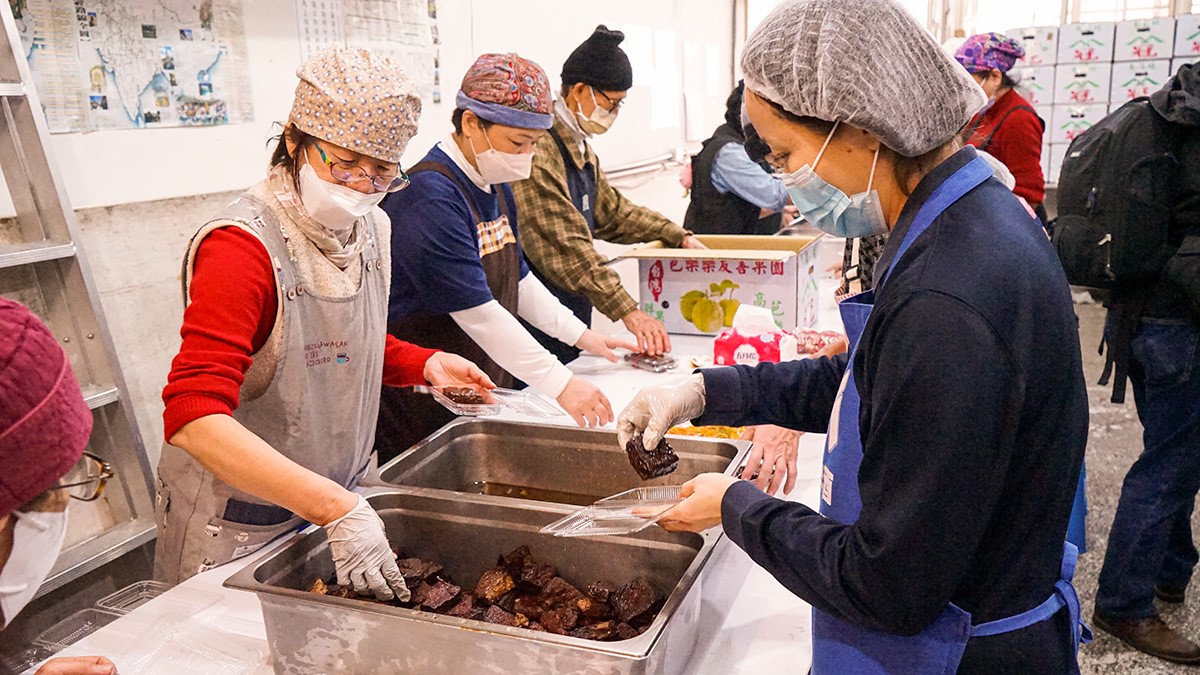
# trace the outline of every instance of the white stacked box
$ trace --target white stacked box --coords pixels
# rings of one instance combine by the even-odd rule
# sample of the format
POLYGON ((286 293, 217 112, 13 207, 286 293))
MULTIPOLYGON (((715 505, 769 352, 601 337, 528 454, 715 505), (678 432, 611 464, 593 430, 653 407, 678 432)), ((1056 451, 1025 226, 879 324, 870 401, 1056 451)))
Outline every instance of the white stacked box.
POLYGON ((1148 96, 1162 87, 1171 75, 1171 62, 1165 59, 1148 61, 1117 62, 1113 63, 1110 100, 1111 106, 1115 108, 1128 101, 1136 98, 1148 96))
POLYGON ((1059 181, 1062 164, 1070 144, 1052 144, 1050 147, 1050 155, 1048 165, 1048 170, 1045 176, 1046 182, 1052 184, 1057 184, 1059 181))
POLYGON ((1090 23, 1068 24, 1060 27, 1058 37, 1058 64, 1075 63, 1111 63, 1113 59, 1115 31, 1115 24, 1110 21, 1100 23, 1090 23))
POLYGON ((1096 124, 1108 114, 1108 107, 1107 103, 1087 105, 1058 105, 1054 107, 1054 112, 1050 130, 1050 144, 1068 144, 1079 135, 1096 124))
POLYGON ((1144 61, 1170 58, 1173 53, 1176 28, 1175 20, 1170 18, 1158 18, 1156 19, 1142 19, 1119 22, 1116 27, 1113 60, 1117 62, 1128 61, 1144 61))
POLYGON ((1017 80, 1019 93, 1035 106, 1052 104, 1054 98, 1055 66, 1015 67, 1009 74, 1017 80))
POLYGON ((1058 26, 1051 26, 1008 30, 1006 35, 1020 42, 1026 51, 1023 58, 1019 60, 1018 65, 1024 67, 1051 65, 1056 64, 1058 57, 1058 26))
POLYGON ((1200 57, 1200 15, 1192 14, 1177 17, 1173 53, 1175 57, 1200 57))
POLYGON ((1075 105, 1108 103, 1110 96, 1112 77, 1112 63, 1073 63, 1056 65, 1055 82, 1055 94, 1053 99, 1054 105, 1075 105))

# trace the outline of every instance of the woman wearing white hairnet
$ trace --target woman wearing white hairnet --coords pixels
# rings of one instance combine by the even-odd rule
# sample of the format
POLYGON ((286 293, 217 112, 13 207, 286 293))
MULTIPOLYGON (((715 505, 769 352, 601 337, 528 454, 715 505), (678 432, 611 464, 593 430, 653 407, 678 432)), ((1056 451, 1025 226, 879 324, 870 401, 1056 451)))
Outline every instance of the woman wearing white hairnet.
POLYGON ((813 605, 813 673, 1077 673, 1076 652, 1082 637, 1078 600, 1070 583, 1076 555, 1064 539, 1086 441, 1088 414, 1076 323, 1066 280, 1045 233, 973 149, 960 147, 959 133, 985 101, 982 91, 894 0, 792 0, 777 7, 748 40, 742 60, 749 117, 769 147, 801 214, 827 232, 854 238, 891 231, 876 271, 876 288, 840 303, 852 350, 848 356, 704 370, 682 383, 643 390, 618 418, 622 441, 641 431, 652 448, 671 424, 770 424, 828 434, 821 488, 821 512, 767 496, 751 483, 716 474, 704 474, 684 485, 685 500, 662 521, 667 529, 699 531, 721 523, 726 534, 789 589, 813 605))

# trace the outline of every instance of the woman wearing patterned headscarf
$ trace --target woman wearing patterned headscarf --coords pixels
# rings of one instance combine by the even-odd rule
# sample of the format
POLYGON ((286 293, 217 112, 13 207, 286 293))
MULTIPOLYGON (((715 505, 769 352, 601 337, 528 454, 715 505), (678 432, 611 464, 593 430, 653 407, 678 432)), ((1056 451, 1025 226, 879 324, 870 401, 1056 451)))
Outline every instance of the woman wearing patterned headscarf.
POLYGON ((992 155, 1007 167, 1016 181, 1014 193, 1025 200, 1038 214, 1044 226, 1047 220, 1043 205, 1045 188, 1041 164, 1042 143, 1045 126, 1030 102, 1015 89, 1017 83, 1008 75, 1016 63, 1024 54, 1024 49, 1016 40, 997 33, 972 35, 956 51, 955 58, 971 75, 989 97, 989 102, 967 125, 963 138, 966 143, 992 155))
POLYGON ((777 5, 748 40, 741 58, 749 118, 768 146, 801 215, 827 232, 853 237, 890 232, 878 265, 874 289, 845 299, 838 306, 852 347, 849 356, 705 369, 680 382, 641 390, 617 419, 620 440, 642 432, 644 446, 653 447, 672 424, 771 424, 827 434, 818 510, 767 495, 751 483, 719 474, 702 474, 681 487, 684 500, 659 521, 667 529, 699 532, 716 524, 757 563, 813 607, 812 674, 1078 673, 1076 651, 1082 636, 1078 598, 1071 584, 1077 550, 1064 541, 1087 438, 1088 407, 1075 316, 1064 271, 1045 233, 972 147, 961 147, 960 132, 986 99, 978 86, 896 0, 789 0, 777 5))
POLYGON ((362 497, 349 491, 370 467, 381 385, 456 384, 494 385, 480 369, 461 357, 418 347, 386 335, 389 274, 389 222, 377 205, 386 194, 404 188, 408 181, 398 164, 420 114, 420 101, 403 69, 362 49, 348 50, 335 45, 318 52, 300 67, 294 105, 274 152, 269 174, 193 235, 183 266, 185 307, 181 344, 163 393, 166 442, 158 469, 156 577, 173 583, 252 552, 308 521, 325 527, 339 583, 382 600, 410 597, 377 514, 362 497))
MULTIPOLYGON (((389 314, 390 334, 464 354, 478 363, 500 386, 513 386, 514 376, 553 398, 582 426, 604 425, 612 420, 611 403, 596 386, 577 377, 529 333, 518 317, 561 343, 616 361, 612 347, 636 349, 635 345, 591 331, 531 273, 518 240, 518 216, 510 184, 530 176, 535 145, 553 123, 551 89, 545 71, 535 63, 512 53, 480 55, 463 78, 452 117, 453 131, 411 169, 413 186, 384 200, 382 207, 392 221, 393 282, 389 314)), ((453 414, 426 396, 400 390, 384 393, 377 445, 383 462, 453 419, 453 414)))

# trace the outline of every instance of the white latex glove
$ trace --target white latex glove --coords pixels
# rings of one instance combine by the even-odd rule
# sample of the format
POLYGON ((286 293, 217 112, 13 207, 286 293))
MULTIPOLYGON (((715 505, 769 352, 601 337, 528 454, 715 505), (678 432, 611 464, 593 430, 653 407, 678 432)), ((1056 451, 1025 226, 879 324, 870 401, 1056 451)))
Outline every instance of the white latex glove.
POLYGON ((696 373, 683 380, 642 389, 618 416, 617 428, 620 446, 624 448, 630 439, 637 433, 642 433, 644 446, 649 449, 655 447, 669 428, 699 416, 704 411, 706 393, 702 374, 696 373))
POLYGON ((396 597, 405 602, 410 599, 410 592, 399 569, 386 537, 383 522, 362 495, 357 495, 358 503, 348 513, 324 526, 335 566, 338 585, 348 585, 357 593, 364 595, 370 593, 380 600, 386 601, 396 597))

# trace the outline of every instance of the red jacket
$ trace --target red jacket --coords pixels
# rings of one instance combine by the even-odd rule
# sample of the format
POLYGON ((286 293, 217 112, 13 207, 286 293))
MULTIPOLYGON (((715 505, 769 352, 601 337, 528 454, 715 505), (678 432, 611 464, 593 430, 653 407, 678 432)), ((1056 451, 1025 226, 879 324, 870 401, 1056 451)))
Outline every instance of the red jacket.
MULTIPOLYGON (((191 301, 184 313, 181 349, 173 361, 164 392, 164 435, 168 441, 185 423, 212 414, 230 414, 239 404, 239 391, 255 354, 264 346, 273 328, 277 310, 276 283, 267 251, 257 237, 239 228, 228 227, 215 230, 205 238, 197 250, 190 290, 191 301)), ((392 386, 405 386, 424 383, 424 363, 436 351, 416 346, 387 335, 382 383, 392 386)))
POLYGON ((994 156, 1009 169, 1017 182, 1013 192, 1035 206, 1043 203, 1045 196, 1045 185, 1041 165, 1041 155, 1044 124, 1028 101, 1014 90, 1009 90, 988 109, 975 117, 967 127, 966 142, 994 156))

